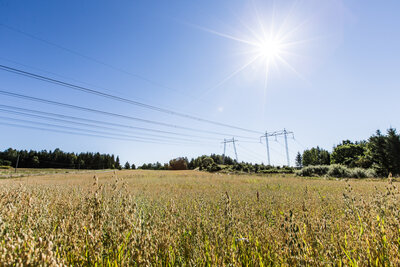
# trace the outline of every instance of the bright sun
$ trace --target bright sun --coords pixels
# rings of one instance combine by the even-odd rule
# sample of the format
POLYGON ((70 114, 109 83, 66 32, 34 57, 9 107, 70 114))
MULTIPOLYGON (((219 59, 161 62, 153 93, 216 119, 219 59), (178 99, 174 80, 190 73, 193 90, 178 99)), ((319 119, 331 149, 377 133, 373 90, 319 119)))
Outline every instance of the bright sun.
POLYGON ((244 22, 240 21, 246 30, 243 34, 233 35, 228 33, 220 32, 202 27, 197 27, 212 34, 243 44, 242 54, 250 57, 246 62, 227 76, 220 82, 206 91, 208 93, 226 82, 253 64, 258 67, 262 66, 264 81, 264 91, 266 91, 271 72, 275 69, 276 70, 280 67, 284 67, 290 70, 302 79, 304 79, 292 64, 293 57, 299 56, 296 52, 296 45, 309 41, 305 39, 299 39, 299 31, 304 24, 304 22, 293 25, 289 22, 289 14, 277 24, 273 15, 270 22, 266 24, 257 11, 255 11, 256 24, 252 25, 248 25, 244 22))
POLYGON ((282 51, 283 46, 282 45, 279 41, 271 39, 272 40, 265 40, 257 45, 257 54, 258 54, 262 57, 267 60, 272 60, 277 57, 279 56, 282 51))

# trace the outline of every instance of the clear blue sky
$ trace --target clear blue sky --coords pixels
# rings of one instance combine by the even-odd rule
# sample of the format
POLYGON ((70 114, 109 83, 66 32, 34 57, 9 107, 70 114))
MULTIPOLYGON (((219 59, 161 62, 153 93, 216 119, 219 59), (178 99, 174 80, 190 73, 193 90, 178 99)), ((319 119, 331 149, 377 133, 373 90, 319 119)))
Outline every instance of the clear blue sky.
MULTIPOLYGON (((295 152, 318 145, 329 150, 343 139, 360 140, 368 138, 377 129, 385 130, 390 126, 400 129, 399 105, 400 37, 399 1, 341 1, 337 0, 317 1, 73 1, 0 1, 0 64, 47 76, 145 103, 208 119, 262 132, 286 129, 295 132, 295 140, 288 139, 292 162, 295 152), (267 76, 265 55, 243 68, 259 51, 254 52, 254 39, 265 39, 265 32, 274 32, 269 36, 276 37, 278 31, 285 39, 279 42, 271 59, 267 76)), ((206 141, 188 137, 194 143, 176 144, 169 140, 156 144, 74 135, 7 126, 11 121, 0 118, 1 150, 11 147, 19 149, 60 149, 73 152, 97 151, 120 155, 121 160, 137 164, 156 161, 165 162, 174 157, 183 156, 194 157, 202 154, 221 153, 223 136, 211 135, 109 117, 0 95, 0 104, 128 125, 200 136, 209 137, 206 141)), ((0 90, 192 128, 226 133, 226 139, 235 136, 250 136, 257 142, 259 135, 217 126, 161 113, 20 76, 0 70, 0 90)), ((237 137, 239 160, 258 162, 266 161, 265 145, 241 142, 247 140, 237 137)), ((272 164, 285 164, 283 139, 270 139, 272 164)), ((31 121, 18 123, 34 126, 36 122, 48 123, 72 127, 84 127, 19 116, 0 112, 0 116, 31 121)), ((227 154, 233 157, 233 149, 228 145, 227 154)))

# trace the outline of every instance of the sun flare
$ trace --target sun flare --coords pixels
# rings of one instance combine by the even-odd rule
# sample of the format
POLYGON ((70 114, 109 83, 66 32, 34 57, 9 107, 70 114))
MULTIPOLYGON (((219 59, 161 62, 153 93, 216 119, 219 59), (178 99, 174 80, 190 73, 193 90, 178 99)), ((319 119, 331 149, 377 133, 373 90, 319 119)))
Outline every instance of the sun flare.
POLYGON ((223 32, 199 26, 196 27, 209 33, 241 44, 238 54, 244 56, 244 63, 242 64, 219 82, 205 91, 204 95, 212 91, 226 83, 233 78, 252 66, 251 70, 256 70, 263 75, 258 77, 265 79, 263 89, 266 93, 272 74, 280 74, 282 70, 288 70, 302 80, 306 80, 303 76, 297 69, 301 55, 298 51, 304 51, 305 43, 313 40, 313 38, 305 38, 307 35, 304 28, 307 23, 307 19, 299 22, 291 12, 294 8, 294 5, 287 14, 276 15, 273 10, 272 14, 267 11, 263 13, 256 7, 250 18, 246 20, 238 19, 239 25, 238 29, 235 34, 228 32, 223 32))
POLYGON ((268 60, 272 60, 280 55, 283 49, 283 46, 278 40, 274 39, 267 39, 257 45, 257 54, 263 58, 268 60))

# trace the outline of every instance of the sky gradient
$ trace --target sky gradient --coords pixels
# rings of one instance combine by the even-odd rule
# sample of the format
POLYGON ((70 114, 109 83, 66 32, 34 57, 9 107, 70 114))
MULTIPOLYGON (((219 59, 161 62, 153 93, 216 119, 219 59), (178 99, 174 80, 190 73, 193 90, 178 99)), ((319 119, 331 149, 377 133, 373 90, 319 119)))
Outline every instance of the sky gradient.
MULTIPOLYGON (((287 129, 294 132, 296 139, 288 139, 292 165, 295 153, 317 145, 329 150, 344 139, 365 140, 378 129, 385 130, 391 126, 400 129, 399 107, 400 35, 399 1, 393 1, 315 1, 153 1, 0 1, 0 64, 57 79, 117 96, 187 114, 260 132, 287 129), (265 59, 259 59, 246 66, 254 55, 251 45, 244 43, 265 36, 265 31, 284 34, 287 45, 281 60, 275 60, 266 76, 265 59)), ((142 127, 185 134, 191 143, 179 140, 148 143, 50 132, 9 126, 3 123, 12 123, 12 118, 32 121, 21 124, 34 126, 36 122, 67 125, 0 112, 1 150, 11 147, 18 149, 52 150, 56 148, 72 152, 100 152, 120 155, 121 161, 139 164, 158 161, 163 162, 178 156, 194 157, 198 155, 223 152, 223 138, 237 138, 239 161, 266 162, 265 145, 258 143, 260 135, 183 118, 73 90, 0 70, 1 90, 164 123, 202 130, 190 131, 107 116, 0 95, 0 104, 137 127, 142 127), (200 131, 215 131, 226 135, 207 134, 200 131), (237 136, 253 137, 248 139, 237 136)), ((284 139, 271 139, 271 164, 285 164, 284 139)), ((227 154, 233 156, 233 149, 228 145, 227 154)), ((140 136, 152 137, 139 131, 140 136)))

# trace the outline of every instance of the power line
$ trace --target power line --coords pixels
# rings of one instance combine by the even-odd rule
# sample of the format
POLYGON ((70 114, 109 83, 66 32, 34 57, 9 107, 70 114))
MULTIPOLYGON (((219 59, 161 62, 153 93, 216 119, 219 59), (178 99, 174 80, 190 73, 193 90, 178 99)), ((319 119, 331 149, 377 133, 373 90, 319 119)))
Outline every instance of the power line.
POLYGON ((240 143, 242 142, 238 142, 238 147, 242 148, 243 150, 248 151, 246 152, 253 155, 253 157, 255 157, 262 162, 263 162, 263 160, 264 156, 259 154, 256 152, 243 146, 240 143))
MULTIPOLYGON (((0 109, 0 112, 10 113, 15 115, 32 117, 47 120, 57 121, 57 122, 73 124, 80 125, 86 127, 91 127, 109 130, 115 131, 117 129, 109 128, 111 127, 106 127, 95 125, 65 120, 61 119, 51 118, 43 116, 31 114, 28 114, 20 112, 10 111, 2 109, 0 109)), ((160 138, 178 140, 182 141, 193 142, 193 140, 187 139, 177 138, 162 136, 157 136, 156 135, 157 139, 133 135, 128 135, 116 133, 116 135, 117 135, 136 138, 147 140, 155 140, 162 141, 160 138)))
POLYGON ((206 119, 201 118, 191 115, 182 113, 168 109, 155 106, 147 104, 137 101, 121 97, 106 93, 96 90, 81 86, 76 85, 59 80, 40 75, 33 73, 10 67, 4 65, 0 65, 0 69, 8 72, 43 81, 47 82, 68 88, 99 96, 121 102, 129 104, 138 106, 152 110, 168 114, 181 117, 198 121, 215 125, 243 131, 247 132, 260 134, 260 132, 240 127, 218 122, 206 119))
MULTIPOLYGON (((111 133, 96 131, 86 129, 57 125, 30 121, 17 119, 8 117, 4 117, 0 116, 0 120, 15 121, 22 123, 25 123, 49 127, 53 127, 63 129, 68 129, 66 130, 62 130, 52 129, 34 126, 24 125, 25 124, 8 123, 2 122, 1 125, 5 125, 10 126, 24 128, 61 133, 66 134, 80 135, 85 136, 119 140, 128 141, 147 143, 159 144, 182 145, 195 145, 193 144, 185 143, 181 143, 165 142, 165 140, 150 139, 148 140, 142 140, 138 138, 134 138, 124 135, 115 134, 111 133)), ((203 146, 209 144, 202 144, 198 144, 203 146)))
MULTIPOLYGON (((56 118, 28 113, 18 111, 3 109, 3 107, 19 110, 29 111, 30 112, 60 117, 71 118, 76 120, 93 122, 99 124, 103 123, 108 124, 107 122, 103 122, 94 120, 85 119, 69 116, 51 113, 38 111, 27 109, 20 108, 10 107, 6 105, 0 105, 0 112, 10 113, 22 116, 26 116, 36 118, 47 120, 58 121, 58 122, 74 124, 90 127, 99 128, 109 130, 120 130, 114 128, 96 125, 85 123, 56 118)), ((160 138, 175 139, 192 142, 194 139, 187 139, 179 137, 175 137, 159 135, 149 134, 147 132, 146 136, 151 136, 160 138)), ((108 123, 112 125, 125 126, 119 124, 108 123)), ((211 138, 204 138, 209 139, 216 140, 211 138)), ((138 134, 143 134, 142 132, 138 134)))
POLYGON ((183 92, 174 88, 155 81, 143 76, 112 65, 97 59, 93 57, 88 56, 76 51, 66 47, 44 39, 36 36, 32 34, 10 26, 0 22, 0 26, 1 26, 9 30, 20 34, 36 40, 65 51, 88 60, 104 66, 114 70, 134 77, 144 81, 155 86, 179 93, 183 95, 187 95, 189 97, 193 98, 194 96, 183 92))
POLYGON ((128 141, 133 141, 131 140, 124 139, 120 138, 115 138, 107 136, 97 135, 92 134, 80 133, 68 131, 64 131, 53 129, 44 128, 40 127, 23 125, 19 124, 2 122, 0 126, 8 126, 21 128, 39 130, 44 131, 57 132, 55 133, 69 134, 83 136, 95 137, 109 139, 121 140, 128 141))
POLYGON ((71 116, 48 112, 46 112, 35 110, 5 105, 0 104, 0 108, 4 108, 21 111, 39 114, 56 117, 60 118, 64 118, 82 121, 99 124, 103 124, 118 127, 137 130, 154 132, 179 136, 191 137, 205 139, 214 140, 214 138, 200 136, 198 135, 185 134, 181 133, 166 131, 156 129, 133 126, 115 123, 90 119, 87 119, 71 116))
MULTIPOLYGON (((225 136, 229 134, 225 133, 204 130, 202 129, 198 129, 171 124, 150 120, 135 117, 114 113, 93 109, 74 105, 70 104, 62 103, 35 97, 18 94, 6 91, 0 90, 0 94, 8 96, 37 102, 69 108, 73 109, 105 115, 115 117, 147 123, 157 125, 173 128, 191 131, 200 132, 217 135, 221 135, 225 136)), ((253 139, 255 138, 243 136, 237 136, 237 137, 249 139, 253 139)))
POLYGON ((104 132, 87 129, 78 128, 74 127, 57 125, 53 124, 45 123, 41 122, 31 121, 19 119, 8 117, 0 116, 0 119, 7 120, 15 121, 25 123, 31 124, 40 125, 48 127, 53 127, 66 129, 70 130, 81 131, 85 131, 90 133, 106 135, 110 135, 119 136, 123 138, 135 138, 143 140, 156 141, 163 141, 163 140, 152 138, 141 137, 122 134, 104 132))
MULTIPOLYGON (((57 73, 40 68, 33 66, 21 63, 14 60, 12 60, 8 58, 0 57, 0 60, 6 61, 23 67, 31 69, 48 74, 56 76, 60 78, 66 79, 83 84, 87 86, 89 86, 100 89, 110 92, 118 94, 123 94, 122 92, 108 89, 98 85, 82 81, 72 77, 64 75, 61 75, 57 73)), ((1 27, 1 23, 0 25, 1 27)))
POLYGON ((241 154, 246 155, 243 157, 247 160, 244 160, 242 159, 243 162, 253 162, 254 160, 258 161, 259 159, 255 157, 255 156, 251 154, 247 151, 243 149, 243 146, 240 146, 238 143, 238 149, 241 154))

